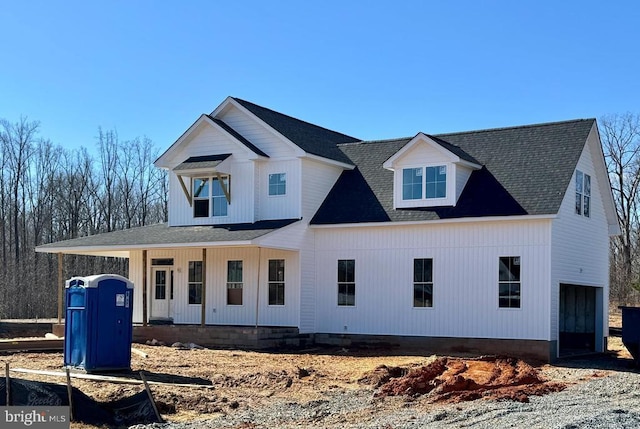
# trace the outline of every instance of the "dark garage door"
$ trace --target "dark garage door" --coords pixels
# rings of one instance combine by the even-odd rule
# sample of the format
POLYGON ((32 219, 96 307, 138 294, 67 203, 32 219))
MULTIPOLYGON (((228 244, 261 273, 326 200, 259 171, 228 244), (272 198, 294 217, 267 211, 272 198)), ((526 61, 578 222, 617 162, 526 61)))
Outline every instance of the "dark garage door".
POLYGON ((596 292, 596 288, 584 286, 565 284, 560 284, 560 294, 559 347, 560 355, 568 355, 595 351, 596 292))

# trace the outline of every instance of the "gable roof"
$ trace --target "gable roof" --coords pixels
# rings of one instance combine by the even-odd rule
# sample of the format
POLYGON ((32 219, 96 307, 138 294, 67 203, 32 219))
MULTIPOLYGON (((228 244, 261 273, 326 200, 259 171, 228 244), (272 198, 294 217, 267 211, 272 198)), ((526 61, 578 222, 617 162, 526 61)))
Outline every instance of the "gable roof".
POLYGON ((453 157, 454 162, 464 161, 469 164, 473 165, 474 168, 480 168, 480 163, 474 158, 459 147, 451 144, 439 138, 420 132, 406 143, 403 147, 388 158, 383 165, 386 168, 393 169, 392 166, 396 160, 400 158, 409 151, 416 145, 420 143, 435 147, 438 151, 446 153, 448 157, 453 157))
POLYGON ((218 125, 244 145, 252 151, 258 155, 263 156, 268 158, 269 156, 256 146, 249 141, 230 126, 223 121, 217 118, 212 117, 211 115, 207 115, 212 121, 218 125))
POLYGON ((411 140, 411 138, 346 144, 338 146, 355 166, 355 170, 343 172, 312 220, 311 224, 323 224, 429 220, 470 217, 519 215, 542 215, 557 214, 583 148, 595 123, 594 119, 570 121, 437 135, 432 137, 452 151, 458 148, 484 167, 480 170, 473 171, 455 207, 439 207, 400 209, 393 210, 393 172, 383 168, 382 164, 411 140))
POLYGON ((355 142, 361 140, 356 138, 309 123, 275 111, 235 97, 231 98, 286 138, 306 152, 311 154, 347 164, 351 164, 350 160, 337 146, 338 144, 355 142))

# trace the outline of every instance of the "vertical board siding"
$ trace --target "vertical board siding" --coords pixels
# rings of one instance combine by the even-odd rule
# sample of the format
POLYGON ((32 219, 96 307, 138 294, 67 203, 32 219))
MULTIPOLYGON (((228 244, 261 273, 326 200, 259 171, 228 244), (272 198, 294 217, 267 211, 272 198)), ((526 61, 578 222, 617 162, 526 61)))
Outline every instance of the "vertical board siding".
MULTIPOLYGON (((259 293, 258 323, 263 326, 297 326, 299 317, 299 258, 297 252, 268 249, 237 247, 229 248, 207 248, 206 324, 253 326, 256 322, 256 301, 259 293), (285 306, 268 306, 268 259, 285 259, 285 306), (227 264, 228 260, 243 260, 243 305, 227 305, 227 264), (260 269, 260 287, 258 293, 258 265, 260 269)), ((174 258, 174 264, 171 268, 174 272, 174 298, 170 305, 170 314, 175 324, 199 324, 201 320, 201 304, 188 304, 188 261, 200 261, 202 257, 202 248, 193 249, 159 250, 150 250, 148 254, 149 262, 148 266, 150 287, 152 282, 150 262, 152 258, 174 258)), ((134 303, 134 314, 141 313, 141 300, 134 303)), ((135 263, 136 277, 141 277, 141 254, 139 264, 135 263)), ((153 309, 150 305, 150 313, 153 317, 153 309)))
POLYGON ((316 212, 344 169, 306 159, 302 161, 302 188, 304 191, 301 196, 302 216, 304 218, 310 220, 316 212))
POLYGON ((265 153, 270 157, 274 158, 295 156, 295 151, 293 147, 286 143, 274 133, 270 131, 257 121, 251 114, 247 114, 234 107, 232 107, 221 113, 218 117, 249 141, 265 153))
MULTIPOLYGON (((169 226, 202 225, 254 222, 254 163, 250 161, 241 161, 230 163, 230 181, 231 201, 228 207, 228 215, 223 217, 212 217, 194 218, 193 209, 189 204, 180 186, 178 177, 173 172, 169 173, 169 226)), ((184 185, 189 189, 189 183, 187 178, 184 185)))
MULTIPOLYGON (((594 164, 594 156, 601 156, 595 148, 600 144, 594 131, 592 131, 578 162, 577 169, 591 176, 591 216, 587 218, 575 213, 575 170, 564 198, 557 218, 553 222, 552 234, 551 321, 552 330, 551 335, 553 340, 558 339, 560 283, 601 287, 608 303, 609 289, 609 242, 608 229, 601 189, 608 189, 608 185, 603 187, 598 181, 594 164)), ((602 314, 596 315, 596 319, 601 323, 602 332, 608 332, 608 305, 603 305, 602 314)))
POLYGON ((495 338, 549 339, 549 281, 550 273, 549 220, 521 221, 446 224, 376 228, 365 227, 357 228, 316 229, 316 258, 317 292, 316 331, 330 333, 407 335, 495 338), (499 256, 521 256, 522 305, 520 309, 502 309, 498 307, 498 260, 499 256), (433 258, 434 270, 434 306, 430 308, 413 308, 413 258, 433 258), (356 307, 338 307, 337 302, 337 259, 355 259, 356 307))
POLYGON ((259 209, 257 213, 257 219, 263 220, 272 219, 291 219, 301 217, 299 205, 301 191, 300 164, 300 159, 296 158, 288 160, 271 160, 259 163, 256 174, 257 178, 255 189, 257 196, 257 206, 259 209), (269 196, 269 174, 275 174, 278 173, 286 173, 286 195, 269 196))
POLYGON ((462 165, 456 165, 456 188, 455 201, 457 202, 473 170, 469 168, 462 165))

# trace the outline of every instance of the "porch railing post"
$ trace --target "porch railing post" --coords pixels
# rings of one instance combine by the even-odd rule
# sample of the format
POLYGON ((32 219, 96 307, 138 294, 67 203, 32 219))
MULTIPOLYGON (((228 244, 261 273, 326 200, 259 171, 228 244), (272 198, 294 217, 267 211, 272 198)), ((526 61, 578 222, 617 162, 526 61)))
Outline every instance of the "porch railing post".
POLYGON ((148 281, 147 280, 147 250, 143 250, 142 253, 142 302, 142 310, 143 314, 142 316, 143 322, 143 326, 147 326, 148 320, 148 304, 147 300, 148 300, 147 286, 148 281))
POLYGON ((201 298, 202 300, 201 305, 201 326, 205 326, 206 312, 206 254, 206 248, 202 248, 202 291, 201 298))
POLYGON ((58 270, 58 288, 57 311, 57 323, 61 324, 62 319, 63 307, 63 293, 64 289, 63 268, 63 256, 62 252, 57 254, 58 270))

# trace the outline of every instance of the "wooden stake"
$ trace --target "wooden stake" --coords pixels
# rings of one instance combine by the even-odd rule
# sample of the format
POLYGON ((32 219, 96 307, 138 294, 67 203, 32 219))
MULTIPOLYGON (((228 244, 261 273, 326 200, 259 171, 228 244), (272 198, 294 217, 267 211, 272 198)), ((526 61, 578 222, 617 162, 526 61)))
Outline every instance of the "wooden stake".
POLYGON ((163 420, 159 412, 156 404, 154 400, 148 384, 146 379, 142 371, 139 372, 140 376, 140 377, 143 382, 148 396, 151 403, 156 416, 158 420, 158 422, 163 423, 163 420))
POLYGON ((6 406, 10 406, 10 379, 9 368, 9 364, 7 361, 6 366, 5 384, 6 386, 6 406))
POLYGON ((61 325, 63 310, 63 293, 64 289, 63 268, 63 253, 58 253, 58 286, 57 319, 57 323, 61 325))
POLYGON ((72 391, 70 375, 70 371, 69 368, 66 368, 66 379, 67 391, 69 403, 69 409, 70 421, 74 421, 73 414, 73 408, 72 391))

